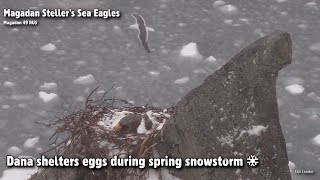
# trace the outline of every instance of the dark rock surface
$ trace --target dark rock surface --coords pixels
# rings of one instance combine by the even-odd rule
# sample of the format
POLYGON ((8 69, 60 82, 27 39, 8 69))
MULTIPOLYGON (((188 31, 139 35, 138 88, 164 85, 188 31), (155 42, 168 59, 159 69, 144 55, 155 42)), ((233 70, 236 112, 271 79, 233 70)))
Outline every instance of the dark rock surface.
POLYGON ((291 63, 292 49, 291 39, 288 33, 279 32, 263 38, 255 42, 240 52, 226 64, 214 73, 205 79, 204 83, 187 94, 177 105, 176 113, 165 127, 163 135, 164 142, 159 147, 160 156, 168 155, 172 157, 185 158, 212 158, 220 156, 227 157, 245 158, 251 154, 256 155, 260 160, 260 165, 256 168, 251 168, 244 162, 245 166, 240 168, 219 168, 215 167, 203 168, 195 168, 185 167, 181 170, 177 170, 173 173, 185 180, 201 179, 205 180, 214 179, 276 179, 289 180, 291 178, 288 166, 288 160, 285 141, 279 121, 279 117, 276 93, 276 80, 279 70, 291 63))

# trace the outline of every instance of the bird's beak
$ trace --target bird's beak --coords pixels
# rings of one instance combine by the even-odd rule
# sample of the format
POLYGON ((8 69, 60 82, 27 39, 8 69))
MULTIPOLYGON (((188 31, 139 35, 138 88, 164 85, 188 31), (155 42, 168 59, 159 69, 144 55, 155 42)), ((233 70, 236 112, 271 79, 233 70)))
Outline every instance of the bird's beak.
POLYGON ((114 127, 114 131, 117 133, 119 133, 121 131, 122 127, 119 123, 114 127))

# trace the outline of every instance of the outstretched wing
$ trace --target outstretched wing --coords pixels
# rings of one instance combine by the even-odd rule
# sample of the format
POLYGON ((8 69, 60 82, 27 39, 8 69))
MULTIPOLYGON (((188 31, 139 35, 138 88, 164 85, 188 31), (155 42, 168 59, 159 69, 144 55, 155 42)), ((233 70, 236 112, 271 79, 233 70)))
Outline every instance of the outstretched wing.
POLYGON ((147 41, 148 41, 148 33, 146 25, 144 20, 142 16, 138 14, 132 14, 132 15, 135 19, 138 25, 139 34, 138 35, 139 40, 142 45, 147 51, 149 53, 151 52, 147 41))

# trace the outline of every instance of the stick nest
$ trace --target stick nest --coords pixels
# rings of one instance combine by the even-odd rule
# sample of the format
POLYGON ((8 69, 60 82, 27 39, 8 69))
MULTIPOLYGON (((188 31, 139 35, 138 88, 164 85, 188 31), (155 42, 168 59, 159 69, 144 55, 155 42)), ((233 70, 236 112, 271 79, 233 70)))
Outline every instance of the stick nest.
MULTIPOLYGON (((74 112, 69 112, 63 117, 58 119, 53 123, 46 126, 54 126, 56 130, 50 139, 55 138, 54 146, 40 154, 43 155, 49 152, 54 152, 59 156, 76 158, 106 158, 111 159, 114 155, 124 159, 130 155, 135 158, 153 158, 153 151, 157 144, 161 139, 162 132, 161 128, 166 121, 174 111, 173 107, 165 109, 146 105, 138 107, 133 105, 126 100, 113 98, 107 98, 107 94, 110 90, 106 92, 96 100, 91 99, 92 94, 97 91, 97 87, 87 97, 84 108, 74 112), (112 119, 121 112, 127 112, 123 114, 134 114, 145 115, 150 111, 154 114, 153 118, 153 128, 146 133, 140 134, 136 133, 123 135, 115 132, 112 126, 112 119), (57 142, 60 136, 65 137, 63 141, 57 142)), ((108 165, 97 170, 91 169, 84 167, 79 168, 87 179, 106 179, 110 180, 127 179, 146 179, 146 175, 148 168, 140 169, 137 167, 110 167, 108 160, 108 165)))

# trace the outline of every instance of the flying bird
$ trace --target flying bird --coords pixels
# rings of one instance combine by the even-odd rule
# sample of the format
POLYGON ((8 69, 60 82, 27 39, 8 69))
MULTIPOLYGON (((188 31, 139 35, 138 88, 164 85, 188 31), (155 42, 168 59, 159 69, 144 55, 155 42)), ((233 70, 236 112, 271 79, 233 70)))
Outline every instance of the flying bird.
POLYGON ((129 28, 133 29, 137 29, 139 31, 138 36, 138 38, 143 47, 145 48, 148 53, 150 53, 151 52, 148 44, 148 31, 150 31, 154 32, 154 29, 146 26, 146 24, 144 18, 139 14, 135 13, 130 15, 135 19, 135 24, 131 25, 129 28))

